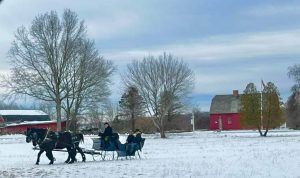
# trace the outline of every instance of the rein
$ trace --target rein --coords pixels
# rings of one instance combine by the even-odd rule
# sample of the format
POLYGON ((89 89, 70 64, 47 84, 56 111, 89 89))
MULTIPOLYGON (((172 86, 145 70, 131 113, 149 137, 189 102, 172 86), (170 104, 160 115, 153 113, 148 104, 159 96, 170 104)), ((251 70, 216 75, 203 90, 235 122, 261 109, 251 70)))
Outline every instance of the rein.
POLYGON ((41 143, 44 142, 47 137, 50 130, 50 127, 49 129, 48 127, 47 132, 44 138, 41 143))

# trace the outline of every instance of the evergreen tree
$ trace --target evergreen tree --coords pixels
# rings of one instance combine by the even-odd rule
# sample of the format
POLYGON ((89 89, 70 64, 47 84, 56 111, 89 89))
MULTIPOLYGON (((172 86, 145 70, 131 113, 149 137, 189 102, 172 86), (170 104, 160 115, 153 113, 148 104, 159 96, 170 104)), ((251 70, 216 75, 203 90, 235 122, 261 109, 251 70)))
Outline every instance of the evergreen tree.
POLYGON ((242 125, 245 127, 253 127, 257 128, 261 136, 266 136, 270 128, 279 127, 282 122, 282 114, 280 96, 279 92, 276 86, 272 82, 268 82, 264 87, 262 93, 259 93, 253 83, 249 83, 244 91, 244 93, 241 97, 241 107, 240 112, 241 116, 240 120, 242 125), (263 129, 265 129, 263 134, 263 129))
POLYGON ((261 136, 263 135, 261 131, 261 104, 260 100, 261 98, 260 94, 257 90, 255 85, 253 83, 249 83, 244 91, 244 93, 241 97, 241 107, 240 112, 241 116, 240 121, 241 121, 241 125, 246 128, 253 128, 253 127, 257 128, 261 136))
POLYGON ((280 96, 278 89, 272 82, 268 82, 266 86, 264 87, 262 97, 262 102, 263 106, 262 109, 263 119, 263 123, 265 130, 263 136, 266 136, 268 132, 269 129, 272 128, 279 127, 282 122, 282 113, 280 105, 281 105, 280 96))
POLYGON ((145 104, 143 100, 136 87, 130 86, 127 90, 122 96, 120 102, 119 100, 120 112, 121 112, 120 115, 125 117, 130 118, 131 128, 132 131, 136 130, 135 129, 135 120, 137 116, 143 115, 143 114, 145 111, 145 104))

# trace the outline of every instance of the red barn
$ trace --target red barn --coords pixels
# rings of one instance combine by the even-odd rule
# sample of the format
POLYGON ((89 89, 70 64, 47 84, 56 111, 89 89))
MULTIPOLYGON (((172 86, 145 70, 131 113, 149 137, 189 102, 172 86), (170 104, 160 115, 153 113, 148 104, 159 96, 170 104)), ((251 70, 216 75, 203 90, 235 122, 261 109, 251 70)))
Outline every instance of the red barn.
MULTIPOLYGON (((54 131, 56 131, 56 121, 51 121, 48 115, 42 111, 38 110, 0 110, 0 131, 2 134, 5 133, 25 133, 23 132, 27 130, 27 128, 33 127, 38 128, 49 128, 54 131)), ((62 130, 65 130, 66 123, 64 120, 62 123, 62 130)))
MULTIPOLYGON (((7 133, 20 133, 20 134, 24 133, 27 129, 28 128, 49 128, 53 131, 56 131, 57 129, 57 125, 56 121, 28 121, 24 122, 12 124, 9 124, 3 127, 0 127, 0 133, 6 134, 7 133)), ((66 126, 66 121, 62 121, 61 124, 62 130, 65 130, 66 126)))
POLYGON ((210 110, 210 129, 213 130, 224 130, 237 129, 241 129, 240 122, 239 124, 240 115, 239 111, 240 107, 240 95, 238 94, 238 90, 233 90, 233 94, 227 95, 216 95, 212 100, 210 110))

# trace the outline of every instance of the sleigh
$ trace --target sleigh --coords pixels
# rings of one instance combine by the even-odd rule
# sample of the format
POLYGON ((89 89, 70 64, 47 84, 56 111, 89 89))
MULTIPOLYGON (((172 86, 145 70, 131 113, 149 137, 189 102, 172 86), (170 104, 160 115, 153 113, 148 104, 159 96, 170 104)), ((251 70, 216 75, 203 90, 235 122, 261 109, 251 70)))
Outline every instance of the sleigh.
POLYGON ((94 160, 97 160, 98 155, 103 160, 109 159, 113 159, 111 160, 117 159, 117 160, 121 158, 130 159, 138 157, 139 159, 141 158, 140 153, 141 152, 145 142, 145 138, 142 138, 142 139, 140 143, 135 143, 123 144, 118 141, 119 140, 110 139, 108 143, 103 143, 100 138, 92 138, 93 143, 92 150, 85 150, 84 152, 92 155, 94 160))

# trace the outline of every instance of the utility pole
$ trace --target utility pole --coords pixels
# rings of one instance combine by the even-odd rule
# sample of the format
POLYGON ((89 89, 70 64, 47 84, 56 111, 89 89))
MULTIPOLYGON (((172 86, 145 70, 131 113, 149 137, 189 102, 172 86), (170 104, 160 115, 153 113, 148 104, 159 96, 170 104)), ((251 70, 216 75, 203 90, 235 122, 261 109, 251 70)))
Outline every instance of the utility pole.
POLYGON ((260 109, 260 116, 261 126, 261 130, 263 130, 263 122, 262 109, 262 91, 261 89, 261 93, 260 104, 261 104, 260 109))
POLYGON ((195 121, 194 112, 192 110, 192 116, 191 123, 193 127, 193 133, 195 130, 195 121))

